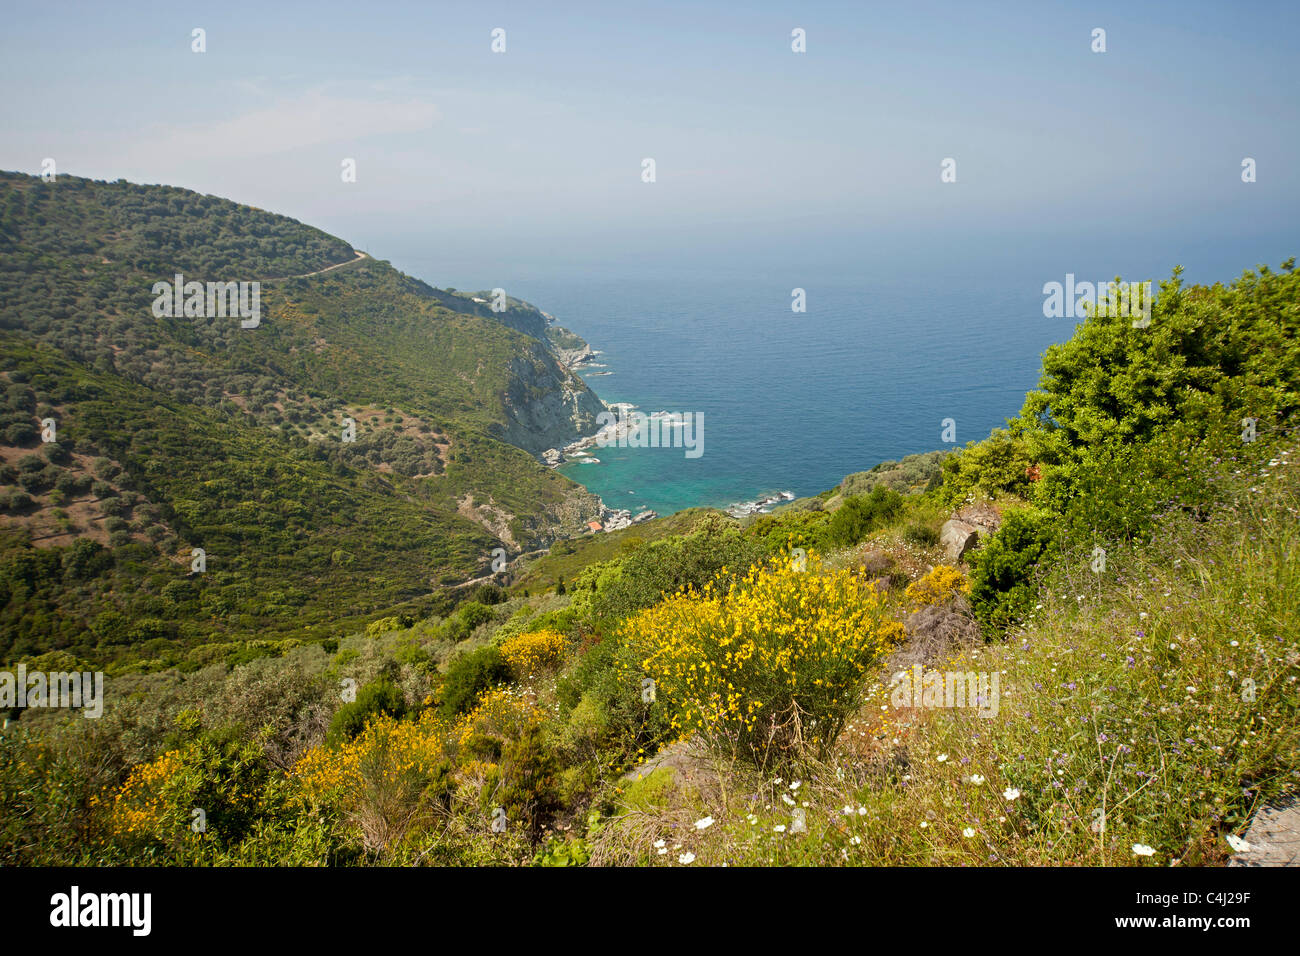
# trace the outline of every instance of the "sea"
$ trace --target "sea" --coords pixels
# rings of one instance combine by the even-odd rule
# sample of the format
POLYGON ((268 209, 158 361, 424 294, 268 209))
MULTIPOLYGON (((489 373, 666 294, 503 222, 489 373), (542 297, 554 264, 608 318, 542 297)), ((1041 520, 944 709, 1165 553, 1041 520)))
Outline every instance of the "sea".
MULTIPOLYGON (((647 416, 658 411, 703 417, 701 454, 690 457, 682 447, 593 447, 589 462, 562 464, 561 472, 600 496, 607 507, 667 515, 696 505, 724 508, 784 492, 803 498, 836 486, 845 475, 911 454, 979 441, 1016 414, 1040 376, 1043 350, 1072 336, 1077 319, 1044 317, 1044 284, 1074 274, 1077 281, 1168 277, 1174 264, 1186 265, 1185 281, 1230 281, 1258 261, 1276 264, 1295 250, 1270 250, 1248 240, 1193 243, 1112 240, 1072 246, 1067 237, 1054 243, 971 246, 934 257, 885 255, 818 270, 805 259, 798 270, 703 263, 536 270, 505 281, 490 275, 461 283, 460 288, 502 287, 551 314, 600 353, 579 374, 603 401, 630 403, 647 416), (803 289, 805 311, 794 311, 795 289, 803 289)), ((393 264, 420 276, 422 263, 392 256, 393 264)))

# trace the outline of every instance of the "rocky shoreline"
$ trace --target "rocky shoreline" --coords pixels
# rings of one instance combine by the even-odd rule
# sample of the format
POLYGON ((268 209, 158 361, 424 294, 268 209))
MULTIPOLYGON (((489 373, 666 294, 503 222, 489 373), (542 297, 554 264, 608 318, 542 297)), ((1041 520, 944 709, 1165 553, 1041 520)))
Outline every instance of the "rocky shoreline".
POLYGON ((591 455, 587 450, 593 447, 617 444, 625 439, 632 429, 633 423, 629 414, 637 407, 629 403, 608 403, 601 400, 606 411, 614 412, 618 420, 614 423, 605 425, 592 435, 586 436, 559 448, 546 449, 540 456, 541 460, 550 467, 554 468, 570 460, 580 463, 598 463, 599 459, 591 455))
MULTIPOLYGON (((630 414, 636 407, 629 403, 609 403, 596 396, 606 410, 615 413, 617 419, 615 423, 603 426, 595 433, 578 439, 560 448, 545 449, 539 457, 548 467, 553 468, 570 461, 580 464, 598 464, 601 460, 587 450, 605 444, 616 444, 626 438, 633 425, 630 414)), ((588 533, 615 531, 659 517, 658 512, 648 509, 635 513, 625 509, 611 509, 597 496, 600 509, 600 519, 588 523, 588 533)), ((594 360, 601 352, 584 343, 581 348, 556 349, 557 358, 568 370, 575 373, 581 367, 599 365, 594 360)))
POLYGON ((765 514, 770 513, 770 507, 774 505, 795 500, 794 492, 786 491, 770 494, 751 501, 735 503, 724 509, 727 514, 735 518, 742 518, 757 514, 765 514))
POLYGON ((660 517, 657 512, 648 509, 634 514, 630 511, 623 509, 611 509, 605 508, 602 501, 602 521, 597 523, 599 528, 591 528, 592 532, 599 530, 605 532, 615 531, 660 517))
MULTIPOLYGON (((607 411, 614 413, 616 421, 601 427, 596 433, 583 437, 564 446, 545 449, 538 458, 549 467, 556 468, 565 463, 599 464, 601 460, 588 450, 594 447, 620 446, 636 426, 639 416, 632 416, 638 406, 624 402, 607 402, 596 396, 607 411)), ((590 533, 619 530, 660 516, 654 511, 648 509, 635 514, 625 509, 610 509, 599 498, 602 519, 588 523, 590 533)), ((795 500, 795 493, 787 490, 765 495, 751 501, 737 502, 724 509, 726 514, 738 519, 769 512, 772 506, 795 500)), ((557 349, 557 355, 568 370, 576 372, 579 367, 596 365, 594 359, 602 353, 585 342, 581 348, 557 349)), ((667 417, 670 413, 662 411, 650 414, 650 419, 667 417)))
MULTIPOLYGON (((598 464, 601 460, 587 450, 593 447, 620 443, 633 427, 628 414, 636 407, 628 403, 604 403, 607 410, 614 412, 619 419, 614 423, 604 426, 596 433, 573 442, 561 449, 552 448, 545 451, 541 457, 549 467, 554 468, 566 462, 582 464, 598 464)), ((648 509, 635 513, 625 509, 609 509, 599 497, 601 512, 601 519, 588 525, 591 532, 618 530, 659 517, 658 512, 648 509)))
POLYGON ((596 364, 593 359, 601 353, 597 350, 593 350, 589 344, 584 343, 581 348, 568 348, 555 346, 554 351, 561 364, 571 371, 575 371, 581 367, 596 364))

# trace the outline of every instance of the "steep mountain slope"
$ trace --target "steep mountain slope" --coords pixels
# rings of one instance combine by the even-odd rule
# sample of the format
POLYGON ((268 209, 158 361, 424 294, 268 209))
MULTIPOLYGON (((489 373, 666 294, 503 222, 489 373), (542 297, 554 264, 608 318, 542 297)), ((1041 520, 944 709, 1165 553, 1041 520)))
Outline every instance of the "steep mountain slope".
POLYGON ((66 646, 87 653, 158 638, 194 642, 214 633, 286 630, 343 613, 357 616, 413 600, 484 569, 495 547, 516 551, 542 546, 599 516, 599 500, 536 461, 534 454, 592 431, 602 404, 553 351, 542 312, 514 299, 501 314, 471 297, 431 287, 352 250, 345 242, 290 219, 176 188, 0 173, 0 386, 0 616, 6 634, 0 657, 66 646), (234 296, 191 297, 190 283, 249 283, 234 296), (189 572, 193 548, 204 548, 210 564, 202 573, 189 572), (163 288, 182 283, 181 310, 163 288))

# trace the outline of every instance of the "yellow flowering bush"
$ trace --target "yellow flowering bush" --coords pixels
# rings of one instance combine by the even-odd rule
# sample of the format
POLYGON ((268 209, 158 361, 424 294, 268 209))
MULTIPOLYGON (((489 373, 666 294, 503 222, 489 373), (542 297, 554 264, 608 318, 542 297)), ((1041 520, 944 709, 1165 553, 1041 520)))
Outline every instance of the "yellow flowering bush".
POLYGON ((496 687, 484 693, 474 708, 454 724, 449 735, 449 742, 457 752, 466 747, 474 737, 487 737, 503 740, 518 737, 527 727, 541 722, 543 714, 534 704, 530 695, 505 687, 496 687))
POLYGON ((109 810, 109 829, 115 836, 154 839, 173 837, 179 833, 181 822, 172 811, 173 801, 169 799, 172 782, 182 767, 181 751, 172 749, 147 763, 136 765, 130 772, 126 780, 113 795, 109 810))
POLYGON ((496 688, 482 695, 476 707, 456 724, 450 736, 457 758, 456 780, 459 785, 457 800, 462 807, 476 807, 484 820, 499 809, 506 811, 511 821, 534 832, 557 806, 554 789, 558 770, 554 757, 542 740, 542 726, 545 715, 528 692, 506 688, 496 688))
POLYGON ((526 735, 540 724, 543 716, 528 693, 497 687, 482 695, 472 710, 453 722, 428 709, 416 721, 383 715, 373 718, 358 736, 337 746, 318 746, 303 756, 291 771, 300 799, 309 804, 338 810, 368 851, 394 853, 430 823, 436 813, 450 809, 454 800, 463 805, 481 802, 502 784, 504 770, 497 765, 504 753, 508 759, 512 742, 526 735))
POLYGON ((799 563, 785 558, 754 567, 723 594, 708 585, 700 592, 681 592, 630 618, 621 635, 635 651, 645 675, 655 682, 656 699, 672 709, 672 727, 682 733, 699 732, 709 745, 751 758, 761 766, 797 757, 802 744, 811 744, 820 755, 834 742, 857 703, 861 687, 874 661, 903 636, 903 626, 887 617, 883 596, 847 570, 825 572, 811 553, 804 571, 799 563))
POLYGON ((432 712, 425 712, 417 721, 400 720, 384 714, 372 720, 361 734, 337 748, 319 747, 308 752, 292 770, 301 797, 310 803, 337 809, 354 828, 367 852, 394 852, 410 834, 419 832, 431 819, 437 807, 444 804, 451 788, 450 763, 446 756, 447 723, 432 712))
POLYGON ((277 820, 285 806, 282 776, 269 765, 260 746, 201 733, 188 743, 132 768, 124 782, 92 805, 107 807, 107 834, 119 848, 148 848, 150 853, 165 853, 174 862, 192 862, 196 855, 217 847, 234 848, 259 826, 277 820))
POLYGON ((970 594, 970 582, 960 570, 946 565, 937 565, 921 578, 907 586, 905 593, 908 600, 917 606, 934 605, 946 603, 954 594, 970 594))
POLYGON ((524 679, 547 667, 557 664, 567 644, 564 636, 552 630, 543 630, 536 632, 514 635, 502 642, 499 649, 503 659, 510 668, 516 679, 524 679))
POLYGON ((413 772, 422 776, 430 776, 445 758, 445 739, 450 726, 432 711, 425 711, 417 721, 405 721, 382 715, 370 721, 360 735, 338 747, 318 746, 303 755, 291 772, 305 796, 324 803, 345 803, 358 794, 362 785, 363 768, 377 768, 381 775, 394 780, 404 774, 413 772))

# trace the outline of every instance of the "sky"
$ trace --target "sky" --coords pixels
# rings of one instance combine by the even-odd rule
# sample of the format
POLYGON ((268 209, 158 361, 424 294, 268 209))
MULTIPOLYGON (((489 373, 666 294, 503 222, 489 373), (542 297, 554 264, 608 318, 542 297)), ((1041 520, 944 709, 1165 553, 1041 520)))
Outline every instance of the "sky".
POLYGON ((852 268, 855 262, 926 259, 959 271, 966 251, 995 246, 1013 257, 1063 238, 1099 249, 1116 242, 1195 259, 1197 249, 1229 241, 1273 264, 1296 251, 1300 204, 1300 3, 1115 3, 564 3, 125 3, 8 4, 0 37, 0 168, 37 173, 48 156, 60 173, 182 186, 293 216, 438 284, 470 288, 481 275, 580 275, 612 270, 765 268, 798 262, 805 270, 852 268), (1256 183, 1240 180, 1245 157, 1256 160, 1256 183), (945 158, 956 160, 956 182, 939 179, 945 158), (795 28, 806 31, 806 53, 790 49, 795 28), (356 182, 341 179, 343 160, 356 160, 356 182), (1106 52, 1092 52, 1095 28, 1105 29, 1106 52), (194 29, 205 30, 206 52, 192 51, 194 29), (641 179, 645 158, 655 160, 655 182, 641 179), (497 28, 505 31, 505 52, 491 50, 497 28))

